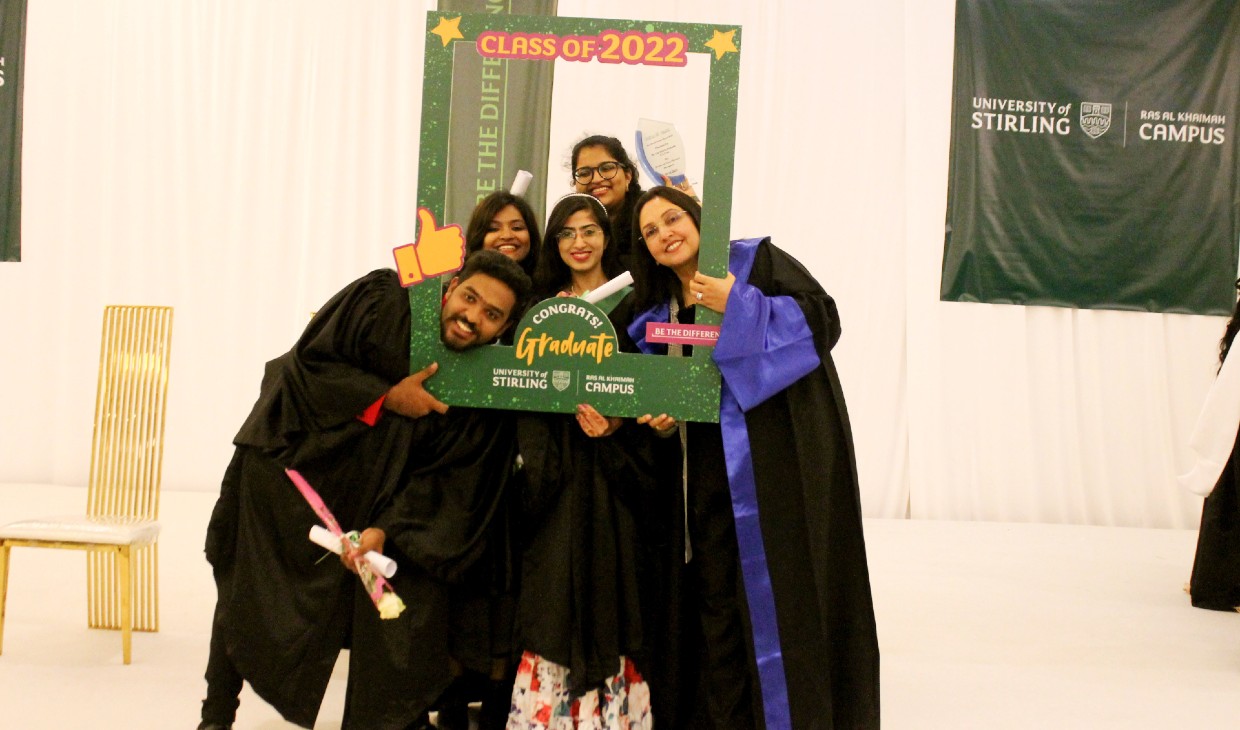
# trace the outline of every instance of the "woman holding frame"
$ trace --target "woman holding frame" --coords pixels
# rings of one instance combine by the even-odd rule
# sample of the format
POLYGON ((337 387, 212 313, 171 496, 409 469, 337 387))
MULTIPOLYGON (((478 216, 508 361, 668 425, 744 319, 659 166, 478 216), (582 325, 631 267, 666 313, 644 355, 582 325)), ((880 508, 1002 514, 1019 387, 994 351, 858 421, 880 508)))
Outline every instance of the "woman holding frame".
MULTIPOLYGON (((556 296, 584 296, 623 272, 616 251, 610 220, 602 203, 592 196, 574 193, 563 197, 554 206, 547 222, 547 232, 537 266, 533 274, 535 295, 540 298, 556 296)), ((610 311, 631 289, 625 288, 596 304, 605 311, 610 311)))
POLYGON ((685 533, 684 568, 662 577, 662 590, 673 603, 662 644, 668 648, 648 670, 655 692, 674 703, 656 702, 661 727, 739 729, 879 727, 879 664, 852 438, 841 386, 830 352, 842 331, 834 301, 799 263, 764 238, 731 242, 727 276, 714 278, 698 271, 701 206, 678 189, 660 186, 645 192, 634 204, 633 294, 612 313, 624 349, 663 355, 692 354, 645 340, 646 323, 694 324, 700 306, 724 315, 712 357, 723 376, 719 423, 680 423, 665 413, 637 419, 684 448, 680 457, 660 470, 682 484, 685 533))
MULTIPOLYGON (((650 728, 653 722, 650 691, 639 669, 653 653, 644 624, 659 597, 650 593, 655 558, 665 554, 671 510, 659 508, 660 493, 653 465, 675 456, 666 449, 674 446, 635 423, 602 416, 588 404, 580 404, 575 414, 522 413, 517 430, 525 477, 520 499, 522 557, 516 628, 517 644, 523 649, 512 700, 508 730, 572 730, 583 727, 613 730, 650 728)), ((572 193, 556 203, 548 219, 534 290, 541 298, 581 296, 599 287, 617 272, 606 209, 595 197, 572 193)))

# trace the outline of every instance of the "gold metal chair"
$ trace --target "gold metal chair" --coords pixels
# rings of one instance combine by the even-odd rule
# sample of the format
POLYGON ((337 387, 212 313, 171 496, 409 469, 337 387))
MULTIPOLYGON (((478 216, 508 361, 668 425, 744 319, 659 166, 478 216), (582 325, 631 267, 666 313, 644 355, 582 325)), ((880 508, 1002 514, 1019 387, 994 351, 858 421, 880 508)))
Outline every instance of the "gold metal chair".
POLYGON ((91 628, 121 629, 124 665, 131 663, 131 631, 158 631, 158 516, 173 310, 165 306, 109 306, 104 311, 86 515, 27 520, 0 526, 0 653, 3 646, 4 616, 10 549, 18 546, 86 550, 87 554, 88 624, 91 628))

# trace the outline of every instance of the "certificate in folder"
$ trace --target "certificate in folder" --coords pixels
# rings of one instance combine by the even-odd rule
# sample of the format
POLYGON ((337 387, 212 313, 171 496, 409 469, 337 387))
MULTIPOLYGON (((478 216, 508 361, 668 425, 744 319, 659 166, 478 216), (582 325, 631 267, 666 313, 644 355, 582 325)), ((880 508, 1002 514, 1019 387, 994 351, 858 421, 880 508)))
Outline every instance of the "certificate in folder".
POLYGON ((642 118, 638 120, 636 135, 636 149, 640 164, 652 179, 654 184, 662 184, 662 179, 665 175, 674 186, 686 182, 685 148, 679 134, 671 123, 642 118))

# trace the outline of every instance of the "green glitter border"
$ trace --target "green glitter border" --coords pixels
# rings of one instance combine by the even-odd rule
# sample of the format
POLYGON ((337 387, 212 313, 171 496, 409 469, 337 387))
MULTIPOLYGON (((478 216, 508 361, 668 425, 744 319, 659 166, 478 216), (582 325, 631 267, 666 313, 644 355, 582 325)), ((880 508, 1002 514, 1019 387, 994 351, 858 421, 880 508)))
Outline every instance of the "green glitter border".
MULTIPOLYGON (((593 36, 609 30, 684 34, 690 53, 710 53, 710 64, 704 172, 700 194, 703 201, 700 261, 702 271, 715 276, 726 276, 729 238, 741 42, 741 27, 652 21, 483 14, 431 11, 427 13, 423 82, 418 206, 427 208, 442 222, 445 202, 453 43, 474 43, 480 32, 493 31, 593 36), (432 32, 441 22, 459 17, 462 37, 445 44, 432 32), (719 32, 730 32, 737 51, 724 53, 721 58, 704 45, 719 32)), ((440 371, 426 383, 431 392, 450 405, 571 413, 580 399, 549 391, 501 393, 490 387, 487 369, 517 366, 512 347, 492 346, 460 353, 446 349, 438 337, 441 299, 438 279, 409 288, 412 322, 410 347, 412 372, 432 362, 440 363, 440 371)), ((668 358, 623 353, 612 357, 594 372, 632 376, 644 385, 634 397, 591 397, 590 402, 604 414, 633 417, 657 410, 684 420, 718 421, 719 373, 710 358, 711 348, 698 347, 691 358, 668 358)), ((703 309, 699 324, 718 325, 722 315, 703 309)), ((540 367, 556 367, 556 361, 540 362, 540 367)))

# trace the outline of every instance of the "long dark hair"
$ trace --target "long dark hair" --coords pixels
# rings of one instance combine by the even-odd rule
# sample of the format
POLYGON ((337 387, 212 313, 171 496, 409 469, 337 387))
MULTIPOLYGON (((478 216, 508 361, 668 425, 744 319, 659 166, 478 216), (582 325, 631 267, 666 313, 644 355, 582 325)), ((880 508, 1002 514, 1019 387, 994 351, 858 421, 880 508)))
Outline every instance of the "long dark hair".
POLYGON ((600 262, 604 274, 609 280, 623 272, 613 244, 609 218, 602 203, 590 195, 575 193, 563 197, 554 206, 547 221, 546 234, 533 277, 535 294, 543 298, 553 296, 572 281, 572 271, 563 260, 559 251, 558 234, 564 227, 569 218, 580 211, 588 211, 603 231, 606 241, 600 262))
POLYGON ((530 241, 529 251, 526 257, 518 263, 527 275, 532 276, 537 264, 541 239, 537 219, 532 209, 524 199, 506 191, 498 191, 488 195, 476 205, 466 229, 466 255, 483 249, 485 236, 493 219, 501 210, 510 205, 516 208, 525 222, 530 241))
POLYGON ((590 135, 573 145, 571 156, 571 170, 576 170, 581 150, 588 147, 602 147, 618 162, 624 167, 631 177, 620 209, 610 216, 612 220, 612 246, 619 249, 615 252, 623 258, 627 258, 635 243, 631 225, 632 212, 637 198, 641 195, 640 174, 637 166, 630 157, 620 141, 614 137, 603 135, 590 135))
POLYGON ((636 238, 629 263, 634 280, 634 300, 638 310, 645 310, 670 300, 673 296, 679 299, 682 292, 681 282, 673 270, 657 264, 640 234, 640 212, 653 198, 662 198, 684 210, 689 216, 700 233, 701 227, 701 205, 690 196, 674 187, 658 186, 644 192, 635 202, 632 214, 631 226, 636 238))
MULTIPOLYGON (((1238 331, 1240 331, 1240 296, 1238 296, 1237 301, 1232 314, 1228 322, 1223 336, 1219 344, 1220 356, 1219 355, 1220 368, 1227 355, 1231 345, 1238 331)), ((1238 293, 1240 293, 1240 279, 1237 279, 1236 286, 1238 293)))

